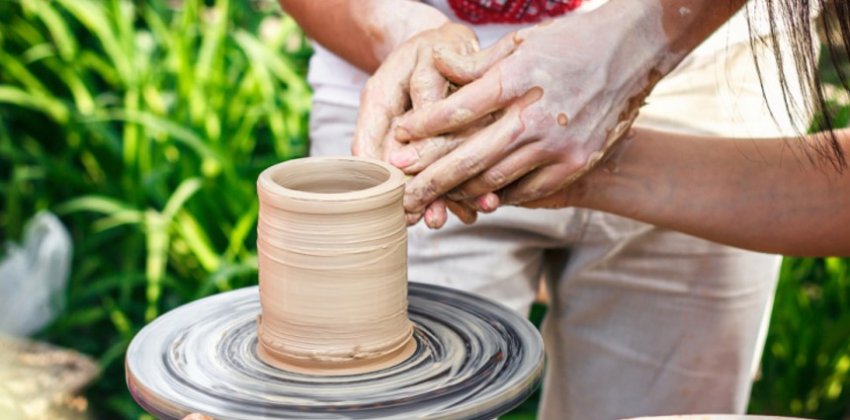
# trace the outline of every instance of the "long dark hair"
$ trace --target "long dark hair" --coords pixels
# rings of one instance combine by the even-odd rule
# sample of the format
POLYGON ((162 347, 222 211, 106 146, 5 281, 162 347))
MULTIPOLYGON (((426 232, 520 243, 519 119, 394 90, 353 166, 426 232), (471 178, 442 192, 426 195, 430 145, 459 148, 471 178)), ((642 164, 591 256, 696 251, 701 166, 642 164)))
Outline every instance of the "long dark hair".
MULTIPOLYGON (((835 95, 834 89, 836 85, 846 93, 850 91, 850 80, 846 60, 850 53, 850 0, 751 0, 746 7, 752 48, 754 52, 761 48, 768 48, 772 50, 776 62, 770 63, 777 69, 765 69, 766 64, 754 53, 758 75, 764 87, 763 71, 778 71, 786 111, 796 126, 809 126, 811 116, 816 116, 811 130, 823 132, 822 141, 817 142, 813 150, 816 156, 829 162, 840 172, 847 168, 847 158, 838 141, 833 130, 837 128, 839 110, 831 100, 835 95), (819 71, 819 64, 830 65, 835 69, 836 78, 827 84, 819 71), (769 25, 770 37, 760 36, 756 27, 765 24, 769 25), (821 38, 823 45, 819 52, 817 38, 821 38), (797 98, 813 98, 801 102, 797 98), (795 84, 788 81, 800 81, 795 84)), ((776 111, 768 106, 774 119, 776 111)))

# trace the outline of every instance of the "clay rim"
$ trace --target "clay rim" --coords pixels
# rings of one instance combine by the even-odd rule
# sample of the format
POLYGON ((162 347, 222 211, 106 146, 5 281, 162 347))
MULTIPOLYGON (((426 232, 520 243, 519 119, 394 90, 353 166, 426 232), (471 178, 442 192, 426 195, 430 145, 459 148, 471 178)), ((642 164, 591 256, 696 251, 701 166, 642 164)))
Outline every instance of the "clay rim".
POLYGON ((362 200, 383 196, 397 190, 402 193, 405 180, 404 173, 399 169, 384 162, 368 158, 348 156, 338 157, 310 157, 291 160, 279 163, 264 170, 258 178, 258 193, 266 192, 276 197, 303 202, 346 202, 362 200), (387 173, 387 179, 373 186, 357 190, 341 192, 313 192, 285 187, 273 179, 279 172, 315 171, 314 167, 324 169, 327 163, 336 163, 339 167, 340 172, 337 177, 345 177, 347 172, 371 166, 387 173))

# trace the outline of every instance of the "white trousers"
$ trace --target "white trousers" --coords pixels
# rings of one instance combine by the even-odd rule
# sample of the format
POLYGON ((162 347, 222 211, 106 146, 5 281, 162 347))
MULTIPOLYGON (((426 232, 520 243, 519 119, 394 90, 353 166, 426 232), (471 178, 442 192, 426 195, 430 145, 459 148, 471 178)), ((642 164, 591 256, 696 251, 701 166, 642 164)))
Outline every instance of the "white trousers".
MULTIPOLYGON (((781 257, 735 249, 605 213, 580 209, 532 210, 507 207, 480 217, 473 226, 465 226, 452 217, 443 229, 431 232, 421 223, 409 230, 409 280, 442 285, 479 293, 525 313, 534 299, 540 278, 547 280, 551 301, 543 328, 548 360, 540 418, 549 419, 609 419, 647 415, 745 412, 753 373, 760 356, 781 257)), ((721 57, 690 57, 656 87, 638 121, 639 125, 696 134, 719 134, 729 136, 771 136, 789 133, 787 121, 774 122, 768 114, 747 44, 730 45, 721 57)), ((312 155, 348 155, 358 109, 316 101, 311 116, 312 155)), ((772 91, 768 97, 775 104, 782 102, 772 91)), ((773 90, 776 80, 767 76, 768 89, 773 90)), ((780 104, 774 106, 778 116, 784 114, 780 104)))

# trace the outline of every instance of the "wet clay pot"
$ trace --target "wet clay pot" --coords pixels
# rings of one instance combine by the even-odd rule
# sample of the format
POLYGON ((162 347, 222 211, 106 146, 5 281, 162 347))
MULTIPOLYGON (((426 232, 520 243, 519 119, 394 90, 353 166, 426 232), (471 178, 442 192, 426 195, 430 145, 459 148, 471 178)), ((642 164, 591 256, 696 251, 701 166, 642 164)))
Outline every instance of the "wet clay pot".
POLYGON ((260 204, 258 227, 258 248, 261 315, 258 320, 258 354, 263 361, 280 369, 322 375, 355 373, 388 367, 408 357, 414 350, 413 330, 407 314, 407 232, 402 201, 405 179, 401 171, 382 162, 354 157, 315 157, 288 161, 271 167, 261 173, 257 185, 260 204))

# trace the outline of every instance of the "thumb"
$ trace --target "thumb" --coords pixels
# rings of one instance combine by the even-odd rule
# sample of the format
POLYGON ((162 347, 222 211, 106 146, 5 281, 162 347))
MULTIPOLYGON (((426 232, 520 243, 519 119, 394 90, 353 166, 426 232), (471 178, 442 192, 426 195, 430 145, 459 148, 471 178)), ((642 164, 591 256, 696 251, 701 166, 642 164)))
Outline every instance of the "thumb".
POLYGON ((467 84, 479 78, 488 70, 500 61, 511 54, 523 42, 517 33, 512 33, 503 37, 495 44, 483 50, 467 55, 462 54, 446 47, 436 47, 433 52, 435 66, 445 78, 454 83, 462 85, 467 84))

